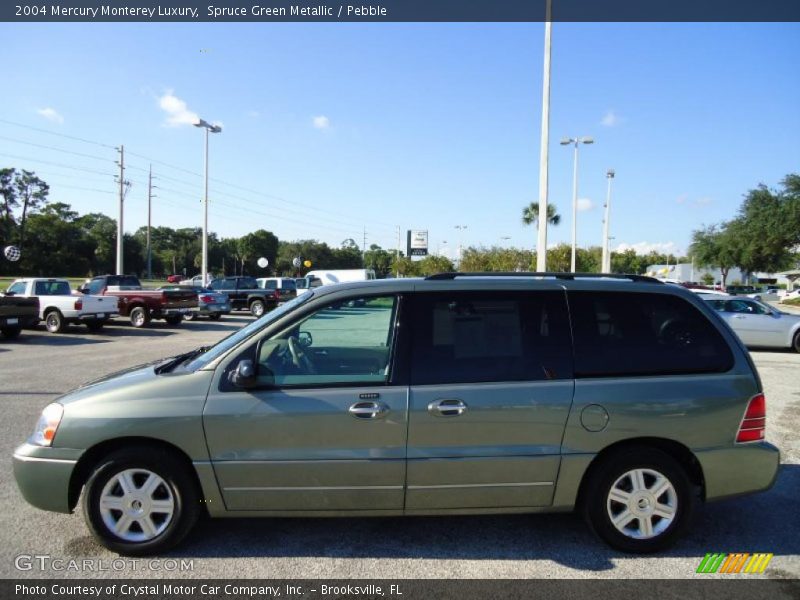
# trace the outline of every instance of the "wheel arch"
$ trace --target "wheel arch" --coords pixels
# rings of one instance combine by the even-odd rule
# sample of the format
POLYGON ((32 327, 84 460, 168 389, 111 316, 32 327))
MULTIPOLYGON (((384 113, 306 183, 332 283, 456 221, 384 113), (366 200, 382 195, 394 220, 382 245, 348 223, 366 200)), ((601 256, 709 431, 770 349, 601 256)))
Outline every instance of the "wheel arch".
POLYGON ((169 453, 179 459, 187 467, 196 486, 198 494, 203 495, 202 486, 195 468, 190 457, 184 450, 177 446, 161 439, 138 436, 118 438, 103 441, 91 447, 80 457, 70 478, 68 493, 68 506, 71 513, 76 507, 81 491, 91 475, 93 470, 103 458, 116 451, 124 449, 137 448, 159 449, 169 453))
POLYGON ((640 437, 618 441, 602 449, 591 461, 583 474, 577 493, 575 506, 578 507, 582 505, 589 481, 596 470, 609 456, 619 452, 641 448, 650 448, 662 451, 678 462, 685 471, 692 484, 698 487, 701 499, 705 501, 705 479, 701 465, 694 453, 686 446, 681 443, 671 439, 654 437, 640 437))

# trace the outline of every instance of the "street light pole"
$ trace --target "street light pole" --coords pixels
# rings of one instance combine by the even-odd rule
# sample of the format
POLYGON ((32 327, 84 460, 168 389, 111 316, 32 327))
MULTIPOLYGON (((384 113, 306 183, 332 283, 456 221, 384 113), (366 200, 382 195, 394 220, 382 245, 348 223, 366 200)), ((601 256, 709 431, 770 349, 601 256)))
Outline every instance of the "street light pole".
POLYGON ((539 190, 539 208, 537 254, 537 271, 546 273, 547 231, 548 222, 547 218, 549 161, 549 115, 550 93, 551 53, 551 30, 552 26, 551 17, 551 0, 547 0, 546 7, 545 34, 543 77, 542 117, 541 126, 540 155, 539 190))
POLYGON ((204 211, 202 241, 202 277, 203 285, 207 285, 208 265, 208 175, 209 153, 209 133, 219 133, 223 129, 218 125, 212 125, 201 118, 195 126, 205 129, 204 177, 204 211))
POLYGON ((454 228, 459 232, 457 236, 457 253, 458 267, 460 270, 462 254, 461 235, 461 231, 466 230, 468 226, 466 225, 455 225, 454 228))
POLYGON ((605 209, 603 235, 603 251, 601 265, 601 272, 610 273, 611 271, 611 266, 609 242, 609 227, 610 211, 611 193, 612 181, 615 176, 615 171, 612 169, 608 169, 607 174, 607 179, 608 183, 607 190, 607 199, 605 205, 605 209))
POLYGON ((577 229, 577 211, 578 189, 578 149, 580 144, 592 144, 594 140, 590 137, 578 137, 574 138, 565 138, 561 140, 560 145, 567 145, 574 144, 574 158, 573 181, 573 211, 572 234, 571 257, 571 272, 576 272, 576 251, 577 229))

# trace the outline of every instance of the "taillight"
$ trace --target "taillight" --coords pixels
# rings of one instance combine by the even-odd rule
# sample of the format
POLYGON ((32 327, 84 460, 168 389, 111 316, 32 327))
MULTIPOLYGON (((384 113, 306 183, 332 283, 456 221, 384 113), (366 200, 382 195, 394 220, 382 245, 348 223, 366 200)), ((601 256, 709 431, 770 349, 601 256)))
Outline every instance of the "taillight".
POLYGON ((82 299, 76 299, 74 303, 74 309, 77 310, 81 310, 83 306, 82 299))
POLYGON ((199 300, 204 303, 209 304, 214 303, 214 297, 209 295, 201 295, 200 297, 199 295, 199 300))
POLYGON ((751 399, 748 405, 743 419, 738 431, 736 439, 737 443, 760 441, 764 439, 765 435, 766 417, 766 403, 764 393, 755 396, 751 399))
POLYGON ((273 295, 275 299, 280 300, 280 294, 279 290, 275 290, 273 295))

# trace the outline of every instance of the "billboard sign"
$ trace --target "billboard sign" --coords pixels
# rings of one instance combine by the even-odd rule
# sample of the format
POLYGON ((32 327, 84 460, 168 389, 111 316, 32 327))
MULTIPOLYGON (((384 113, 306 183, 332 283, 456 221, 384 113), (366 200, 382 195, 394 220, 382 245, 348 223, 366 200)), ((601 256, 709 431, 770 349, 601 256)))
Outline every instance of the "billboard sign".
POLYGON ((407 256, 411 257, 416 256, 428 256, 428 230, 407 230, 407 256))

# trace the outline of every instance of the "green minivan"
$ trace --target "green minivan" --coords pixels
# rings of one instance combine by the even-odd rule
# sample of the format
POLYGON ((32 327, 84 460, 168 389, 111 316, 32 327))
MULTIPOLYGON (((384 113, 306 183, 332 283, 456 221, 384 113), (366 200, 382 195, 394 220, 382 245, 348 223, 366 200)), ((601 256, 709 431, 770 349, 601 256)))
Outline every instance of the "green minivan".
POLYGON ((422 279, 394 279, 324 286, 309 291, 211 346, 110 375, 71 391, 45 408, 31 437, 13 453, 17 484, 28 502, 41 509, 70 513, 80 501, 88 526, 103 545, 124 555, 162 553, 182 540, 202 512, 215 517, 431 515, 579 511, 599 537, 618 550, 637 553, 661 551, 689 527, 697 503, 770 489, 779 468, 779 450, 764 440, 766 409, 761 382, 746 349, 715 311, 689 291, 640 276, 446 273, 422 279))

